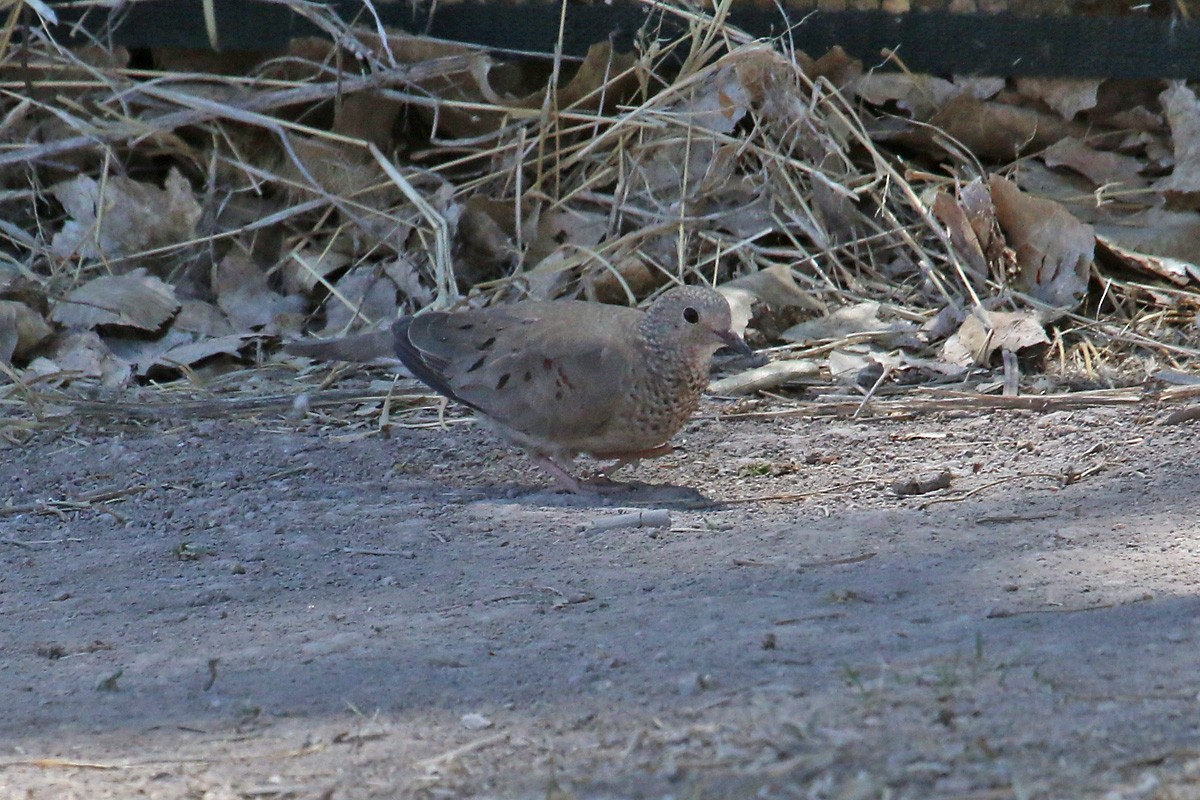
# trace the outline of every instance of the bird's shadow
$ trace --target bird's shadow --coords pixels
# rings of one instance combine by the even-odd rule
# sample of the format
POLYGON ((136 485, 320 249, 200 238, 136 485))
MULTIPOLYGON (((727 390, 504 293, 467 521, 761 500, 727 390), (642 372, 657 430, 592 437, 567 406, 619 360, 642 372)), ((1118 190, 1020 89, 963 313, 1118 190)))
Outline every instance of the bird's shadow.
POLYGON ((505 500, 514 504, 583 509, 640 508, 657 509, 699 510, 720 508, 724 505, 723 501, 711 498, 694 487, 671 484, 652 484, 639 481, 630 481, 598 491, 587 491, 575 494, 553 487, 517 486, 493 487, 505 500))

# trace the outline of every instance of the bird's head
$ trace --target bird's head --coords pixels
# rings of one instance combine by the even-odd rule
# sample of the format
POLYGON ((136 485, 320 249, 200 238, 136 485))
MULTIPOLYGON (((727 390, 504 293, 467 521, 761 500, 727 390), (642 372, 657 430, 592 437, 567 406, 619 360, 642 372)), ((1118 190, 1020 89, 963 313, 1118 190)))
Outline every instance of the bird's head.
POLYGON ((723 347, 728 347, 741 355, 750 355, 754 352, 732 328, 732 317, 730 307, 724 296, 711 288, 696 286, 682 286, 667 291, 647 308, 643 329, 648 337, 664 345, 670 344, 707 357, 723 347))

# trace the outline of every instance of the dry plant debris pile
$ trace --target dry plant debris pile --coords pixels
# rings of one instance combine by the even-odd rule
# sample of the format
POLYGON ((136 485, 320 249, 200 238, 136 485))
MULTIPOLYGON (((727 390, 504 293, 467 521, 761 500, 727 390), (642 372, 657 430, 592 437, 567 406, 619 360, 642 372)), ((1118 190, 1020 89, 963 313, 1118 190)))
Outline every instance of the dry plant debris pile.
POLYGON ((1155 368, 1190 369, 1196 350, 1195 312, 1200 265, 1200 104, 1186 83, 933 77, 865 69, 836 50, 815 59, 690 13, 691 33, 671 42, 645 30, 638 53, 617 53, 597 44, 583 61, 505 60, 472 47, 350 26, 332 15, 318 18, 331 38, 293 40, 287 52, 227 54, 67 47, 32 28, 26 48, 9 39, 4 58, 0 307, 1 394, 14 413, 67 414, 80 390, 165 382, 216 389, 221 373, 271 363, 305 371, 307 363, 278 352, 279 340, 376 330, 426 306, 487 306, 518 299, 579 298, 632 305, 679 283, 718 285, 751 339, 790 366, 773 383, 841 382, 880 394, 947 381, 1010 393, 1139 382, 1155 368))

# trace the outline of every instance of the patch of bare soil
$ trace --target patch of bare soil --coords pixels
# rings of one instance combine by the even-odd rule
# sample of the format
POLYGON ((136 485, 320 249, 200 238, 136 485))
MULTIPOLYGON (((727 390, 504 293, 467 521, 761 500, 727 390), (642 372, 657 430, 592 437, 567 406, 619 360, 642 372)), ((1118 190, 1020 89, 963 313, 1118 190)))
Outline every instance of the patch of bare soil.
POLYGON ((0 796, 7 798, 554 798, 1200 798, 1200 684, 1195 515, 1197 434, 1192 426, 1159 426, 1157 409, 942 414, 906 419, 721 418, 714 404, 680 437, 678 453, 629 471, 639 488, 598 498, 561 495, 542 474, 472 425, 394 429, 391 436, 359 436, 275 417, 134 426, 92 423, 5 448, 0 463, 0 796), (945 469, 953 475, 950 489, 897 498, 892 482, 945 469), (667 510, 670 527, 604 527, 618 514, 667 510), (787 501, 743 498, 798 494, 787 501))

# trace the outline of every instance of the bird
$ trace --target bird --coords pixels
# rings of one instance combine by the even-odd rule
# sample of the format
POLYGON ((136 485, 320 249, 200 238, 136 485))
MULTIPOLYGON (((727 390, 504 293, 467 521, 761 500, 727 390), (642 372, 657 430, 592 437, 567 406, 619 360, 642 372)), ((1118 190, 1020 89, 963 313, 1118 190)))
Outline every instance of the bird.
POLYGON ((577 493, 612 485, 606 478, 583 482, 573 472, 576 456, 583 454, 616 463, 601 473, 602 477, 631 462, 672 452, 668 442, 695 412, 708 382, 711 357, 724 346, 749 357, 754 352, 732 328, 731 309, 723 295, 710 287, 686 285, 669 289, 644 309, 574 300, 522 301, 483 308, 424 312, 399 318, 389 330, 336 340, 296 341, 284 346, 289 353, 323 359, 366 361, 393 354, 419 380, 443 396, 470 409, 503 438, 521 448, 566 491, 577 493))

